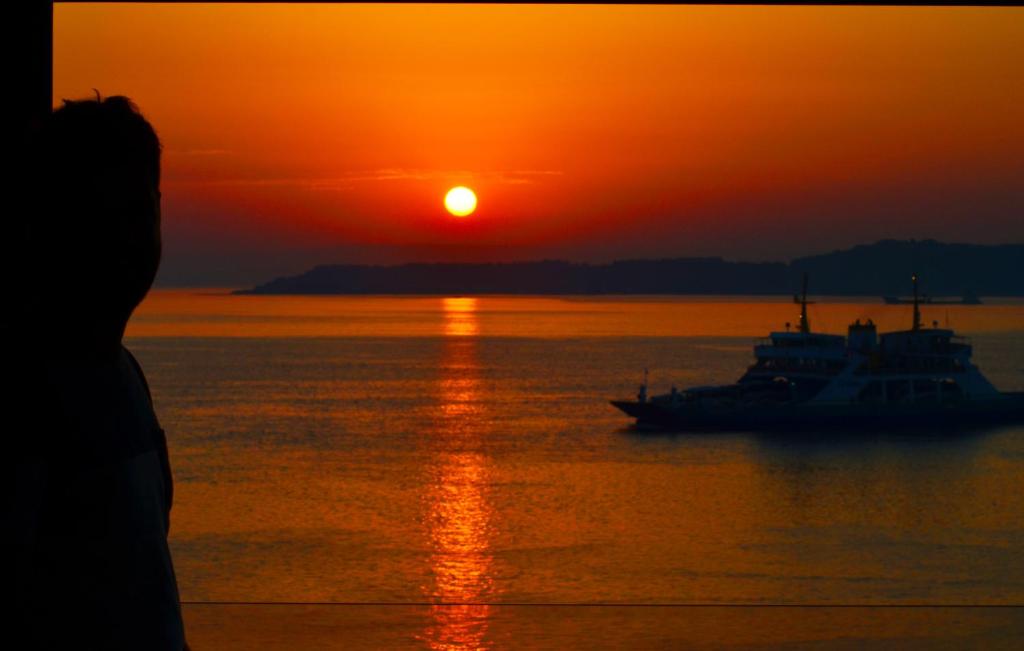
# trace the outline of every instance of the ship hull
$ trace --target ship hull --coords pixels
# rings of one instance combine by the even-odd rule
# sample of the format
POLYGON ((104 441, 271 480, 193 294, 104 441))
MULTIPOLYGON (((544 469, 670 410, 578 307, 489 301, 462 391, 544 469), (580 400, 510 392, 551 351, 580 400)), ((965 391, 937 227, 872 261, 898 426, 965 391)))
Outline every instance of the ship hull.
POLYGON ((697 405, 669 405, 655 402, 611 401, 614 406, 635 419, 638 427, 678 430, 732 430, 797 429, 824 427, 843 428, 937 427, 983 425, 1024 422, 1024 393, 1006 393, 997 398, 946 405, 890 405, 848 405, 797 403, 774 405, 743 406, 732 408, 710 408, 697 405))

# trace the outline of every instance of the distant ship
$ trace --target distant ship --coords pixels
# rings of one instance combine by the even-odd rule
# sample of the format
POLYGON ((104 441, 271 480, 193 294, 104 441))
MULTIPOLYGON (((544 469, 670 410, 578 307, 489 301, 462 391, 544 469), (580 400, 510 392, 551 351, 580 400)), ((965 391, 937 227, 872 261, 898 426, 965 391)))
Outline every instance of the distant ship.
POLYGON ((807 426, 922 425, 1024 421, 1024 392, 1008 393, 997 390, 971 361, 972 346, 950 329, 921 326, 916 274, 913 278, 913 320, 911 329, 878 334, 874 322, 850 324, 847 336, 812 332, 807 315, 807 278, 805 274, 798 331, 773 332, 754 346, 756 361, 734 385, 701 386, 649 397, 646 376, 635 401, 614 400, 610 403, 636 420, 637 426, 679 429, 757 429, 807 426))
MULTIPOLYGON (((961 299, 939 299, 924 295, 920 298, 919 303, 931 305, 978 305, 982 304, 981 299, 972 291, 966 291, 961 299)), ((892 296, 882 296, 883 302, 887 304, 912 304, 915 299, 892 296)))

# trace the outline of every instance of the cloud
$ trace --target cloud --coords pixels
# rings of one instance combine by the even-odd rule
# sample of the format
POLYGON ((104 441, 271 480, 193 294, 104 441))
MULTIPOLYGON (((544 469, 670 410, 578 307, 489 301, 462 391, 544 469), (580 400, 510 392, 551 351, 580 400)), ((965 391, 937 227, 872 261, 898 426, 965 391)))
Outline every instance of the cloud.
POLYGON ((509 184, 528 184, 536 182, 538 177, 562 176, 564 172, 557 170, 515 170, 501 173, 498 181, 509 184))
POLYGON ((185 149, 181 150, 173 149, 167 150, 164 152, 168 155, 177 156, 220 156, 232 154, 231 150, 210 148, 211 149, 185 149))
POLYGON ((291 177, 236 179, 215 179, 201 180, 195 179, 172 181, 184 185, 262 187, 293 187, 315 191, 344 191, 352 189, 358 184, 402 180, 468 179, 492 181, 513 185, 531 184, 544 177, 561 176, 564 172, 557 170, 508 170, 477 172, 466 170, 432 170, 397 168, 382 168, 368 171, 355 171, 338 177, 291 177))

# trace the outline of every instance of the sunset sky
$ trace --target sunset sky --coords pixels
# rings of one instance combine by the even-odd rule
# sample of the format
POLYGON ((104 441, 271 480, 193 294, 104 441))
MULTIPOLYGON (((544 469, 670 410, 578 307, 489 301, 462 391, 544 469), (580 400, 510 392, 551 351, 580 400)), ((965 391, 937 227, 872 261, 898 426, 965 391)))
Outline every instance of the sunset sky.
POLYGON ((246 285, 327 262, 373 262, 562 259, 602 261, 616 258, 712 255, 748 260, 780 260, 889 237, 992 243, 1024 240, 1024 8, 942 8, 295 5, 56 5, 54 23, 54 98, 128 94, 154 123, 164 143, 164 285, 246 285), (459 219, 445 211, 444 194, 458 184, 473 188, 480 202, 472 215, 459 219))

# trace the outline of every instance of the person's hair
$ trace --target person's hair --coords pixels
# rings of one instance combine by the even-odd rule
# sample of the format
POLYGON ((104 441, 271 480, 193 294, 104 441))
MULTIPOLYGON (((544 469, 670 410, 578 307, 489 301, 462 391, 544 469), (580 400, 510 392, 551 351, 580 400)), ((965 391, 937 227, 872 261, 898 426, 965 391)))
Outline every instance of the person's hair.
POLYGON ((48 117, 30 144, 32 200, 27 210, 25 265, 30 267, 29 278, 40 284, 31 290, 57 303, 73 302, 87 305, 93 317, 127 319, 152 285, 160 260, 159 188, 161 147, 157 134, 130 99, 119 95, 101 99, 98 92, 95 99, 67 100, 48 117))

